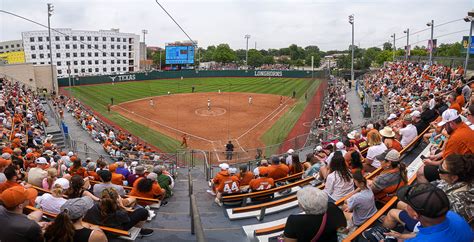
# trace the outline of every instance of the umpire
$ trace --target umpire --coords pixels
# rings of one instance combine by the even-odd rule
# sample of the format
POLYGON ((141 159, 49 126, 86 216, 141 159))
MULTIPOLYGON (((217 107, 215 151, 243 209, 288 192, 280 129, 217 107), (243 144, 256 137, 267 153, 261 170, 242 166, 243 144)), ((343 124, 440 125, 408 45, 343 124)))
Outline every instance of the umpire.
POLYGON ((228 141, 228 145, 227 143, 225 147, 226 149, 226 159, 228 160, 232 160, 233 154, 234 146, 231 141, 228 141))

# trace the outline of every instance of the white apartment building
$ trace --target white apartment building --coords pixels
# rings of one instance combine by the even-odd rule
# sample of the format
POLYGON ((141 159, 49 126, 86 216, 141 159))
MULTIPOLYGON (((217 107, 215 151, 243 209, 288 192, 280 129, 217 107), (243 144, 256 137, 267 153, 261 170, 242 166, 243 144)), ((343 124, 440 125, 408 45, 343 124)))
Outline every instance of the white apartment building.
MULTIPOLYGON (((53 65, 56 65, 57 73, 58 77, 69 77, 68 70, 70 69, 71 76, 86 76, 91 75, 114 74, 138 71, 140 67, 140 50, 139 35, 128 33, 120 33, 118 29, 91 31, 64 29, 55 29, 61 33, 51 30, 53 65)), ((38 65, 50 65, 50 56, 48 30, 42 30, 40 31, 30 31, 22 33, 22 37, 26 63, 32 63, 38 65)))
POLYGON ((6 41, 0 42, 0 54, 5 53, 20 51, 23 51, 23 44, 22 40, 12 40, 10 41, 6 41))

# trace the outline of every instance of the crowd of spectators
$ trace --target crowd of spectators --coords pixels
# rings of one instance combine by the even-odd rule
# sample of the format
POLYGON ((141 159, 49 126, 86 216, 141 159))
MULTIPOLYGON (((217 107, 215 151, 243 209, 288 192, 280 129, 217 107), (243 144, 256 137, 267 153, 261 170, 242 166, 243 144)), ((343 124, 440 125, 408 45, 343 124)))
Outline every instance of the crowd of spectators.
MULTIPOLYGON (((474 237, 472 230, 474 203, 474 104, 472 96, 473 82, 463 78, 461 66, 455 70, 441 65, 426 65, 422 63, 399 62, 388 64, 383 68, 364 77, 362 84, 376 98, 390 103, 387 117, 350 132, 341 140, 328 140, 315 148, 313 153, 308 155, 306 160, 301 162, 296 154, 290 151, 282 156, 272 156, 269 162, 263 159, 253 173, 240 166, 240 172, 226 164, 221 164, 221 170, 211 182, 213 189, 207 192, 217 194, 215 202, 222 206, 221 196, 269 189, 280 185, 274 180, 303 171, 303 176, 314 176, 325 184, 323 191, 313 187, 306 187, 297 192, 298 202, 306 215, 292 215, 288 219, 283 236, 287 241, 306 240, 319 236, 327 241, 336 241, 338 228, 351 231, 375 214, 376 210, 397 194, 400 200, 396 210, 390 211, 383 219, 383 226, 376 226, 364 232, 363 236, 370 241, 390 241, 390 237, 415 241, 424 241, 442 238, 446 241, 472 241, 474 237), (407 168, 400 151, 409 152, 415 139, 425 131, 424 139, 431 147, 429 156, 421 158, 423 164, 417 173, 417 182, 408 186, 407 168), (304 226, 310 221, 325 221, 326 216, 333 218, 322 233, 317 232, 324 222, 313 223, 313 227, 304 226), (334 202, 350 194, 356 191, 340 208, 333 206, 334 202), (393 231, 398 223, 413 233, 405 234, 393 231), (378 175, 366 181, 365 176, 375 170, 380 171, 378 175), (328 202, 328 206, 319 207, 328 202)), ((329 91, 327 105, 332 112, 321 119, 323 129, 332 119, 346 124, 350 118, 346 115, 327 118, 331 115, 338 115, 333 110, 346 110, 345 90, 335 85, 329 91)))

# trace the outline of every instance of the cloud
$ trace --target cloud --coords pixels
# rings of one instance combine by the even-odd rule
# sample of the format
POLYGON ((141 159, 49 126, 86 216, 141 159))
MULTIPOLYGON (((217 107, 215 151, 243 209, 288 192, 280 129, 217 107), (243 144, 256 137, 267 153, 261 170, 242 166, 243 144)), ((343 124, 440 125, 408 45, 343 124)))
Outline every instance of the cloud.
MULTIPOLYGON (((435 25, 464 17, 467 11, 474 8, 471 0, 411 0, 390 0, 386 1, 368 0, 364 1, 336 0, 252 0, 200 0, 161 0, 160 2, 188 33, 193 38, 198 41, 200 46, 216 45, 220 43, 229 43, 232 48, 245 48, 244 34, 250 34, 249 46, 253 47, 256 41, 258 48, 282 48, 294 43, 301 46, 318 45, 322 50, 337 49, 347 49, 351 40, 351 27, 347 21, 348 14, 355 14, 355 44, 364 47, 376 46, 391 40, 390 35, 396 33, 397 37, 402 37, 404 29, 409 28, 412 33, 425 29, 427 21, 434 19, 435 25)), ((136 0, 132 1, 118 0, 51 0, 55 8, 51 26, 60 28, 67 27, 84 30, 93 30, 118 28, 123 32, 129 32, 140 34, 142 29, 147 29, 149 33, 146 39, 148 45, 162 46, 166 43, 187 38, 153 0, 136 0)), ((46 0, 1 0, 0 9, 10 11, 46 24, 46 0)), ((43 29, 20 19, 1 13, 0 18, 0 40, 20 39, 22 31, 43 29)), ((468 33, 468 25, 462 20, 435 29, 435 36, 466 29, 466 34, 461 33, 440 37, 439 43, 459 41, 468 33)), ((423 40, 429 38, 430 30, 425 30, 409 37, 420 45, 427 45, 423 40)), ((399 39, 396 46, 404 46, 406 39, 399 39)))

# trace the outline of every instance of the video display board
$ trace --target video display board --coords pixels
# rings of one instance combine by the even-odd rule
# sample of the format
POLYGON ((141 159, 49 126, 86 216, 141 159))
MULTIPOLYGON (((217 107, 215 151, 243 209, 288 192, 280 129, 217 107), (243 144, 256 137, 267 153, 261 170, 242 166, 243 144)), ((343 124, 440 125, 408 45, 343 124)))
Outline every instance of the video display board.
POLYGON ((166 55, 166 64, 194 64, 194 46, 166 46, 166 51, 165 49, 166 55))

